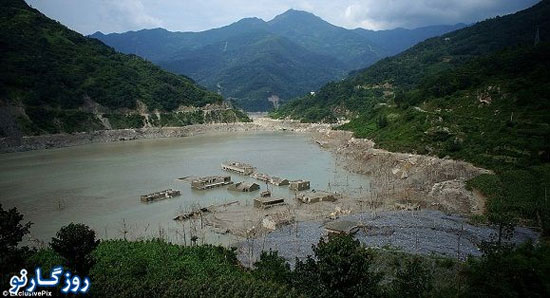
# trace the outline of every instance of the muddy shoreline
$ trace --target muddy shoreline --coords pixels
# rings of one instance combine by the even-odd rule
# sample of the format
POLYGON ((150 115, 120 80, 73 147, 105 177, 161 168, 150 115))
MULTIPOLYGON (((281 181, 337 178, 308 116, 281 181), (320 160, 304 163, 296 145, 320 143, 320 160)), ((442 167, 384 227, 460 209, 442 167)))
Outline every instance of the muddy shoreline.
POLYGON ((185 137, 209 133, 223 133, 257 131, 278 131, 285 130, 301 132, 317 131, 321 129, 327 129, 331 126, 322 124, 305 124, 297 121, 287 120, 282 121, 265 118, 255 118, 254 122, 222 123, 192 125, 181 127, 146 128, 136 129, 103 130, 99 131, 68 134, 65 133, 59 134, 32 136, 24 136, 17 138, 0 138, 0 153, 22 152, 26 151, 68 147, 97 143, 106 143, 146 139, 173 138, 185 137))
MULTIPOLYGON (((430 156, 393 152, 375 148, 375 143, 366 139, 355 139, 351 132, 334 130, 327 124, 310 124, 289 120, 275 120, 257 116, 251 123, 238 123, 195 125, 183 127, 110 130, 85 133, 24 137, 18 140, 0 139, 0 152, 15 152, 82 145, 94 143, 104 143, 145 139, 174 138, 213 133, 230 133, 288 131, 310 134, 314 143, 334 154, 337 163, 353 173, 369 176, 370 184, 364 189, 347 189, 339 201, 272 208, 268 210, 259 210, 249 205, 235 205, 217 209, 199 218, 205 222, 204 228, 215 233, 230 234, 242 240, 239 249, 249 251, 250 239, 272 239, 278 243, 298 240, 287 230, 299 228, 312 233, 306 242, 310 244, 317 242, 323 231, 322 225, 327 222, 348 219, 356 220, 360 214, 391 219, 394 214, 400 217, 404 214, 431 214, 429 219, 435 230, 445 223, 445 214, 455 214, 465 224, 469 216, 484 213, 485 199, 478 192, 466 190, 465 181, 488 171, 465 162, 430 156)), ((427 228, 415 220, 408 225, 411 230, 406 236, 379 235, 378 242, 370 245, 378 246, 385 244, 402 248, 410 246, 410 242, 404 241, 402 237, 410 238, 410 234, 417 235, 427 228)), ((488 227, 483 227, 476 239, 469 244, 468 254, 476 255, 478 241, 486 240, 493 231, 488 227)), ((456 245, 456 239, 449 235, 426 235, 421 246, 430 242, 431 236, 435 242, 443 241, 442 246, 456 245)), ((454 253, 448 248, 442 249, 428 245, 410 252, 449 254, 454 253)), ((303 256, 294 252, 284 256, 290 258, 303 256)), ((394 226, 393 230, 401 230, 403 226, 394 226)), ((450 234, 456 234, 454 229, 450 234)))
POLYGON ((485 209, 485 198, 477 192, 466 190, 466 181, 481 174, 491 173, 491 171, 477 167, 467 162, 431 156, 406 153, 392 152, 375 148, 375 144, 371 140, 354 138, 350 132, 329 130, 323 130, 313 134, 314 140, 322 147, 334 153, 348 171, 372 177, 370 193, 364 195, 364 199, 370 206, 377 206, 387 210, 408 210, 429 209, 465 215, 482 214, 485 209))
POLYGON ((351 132, 335 130, 328 124, 301 123, 294 120, 278 120, 262 117, 254 117, 253 122, 193 125, 182 127, 175 127, 111 130, 98 131, 85 133, 27 136, 17 140, 5 138, 0 140, 0 153, 17 152, 74 146, 96 143, 106 143, 146 139, 177 138, 212 133, 218 133, 290 131, 312 134, 312 138, 320 147, 333 153, 338 162, 351 172, 372 177, 369 193, 348 194, 348 197, 354 197, 354 204, 361 204, 361 208, 378 208, 384 210, 430 209, 465 215, 483 214, 485 199, 478 193, 466 190, 464 182, 476 176, 490 171, 476 167, 469 163, 430 156, 391 152, 376 148, 371 140, 354 138, 351 132))

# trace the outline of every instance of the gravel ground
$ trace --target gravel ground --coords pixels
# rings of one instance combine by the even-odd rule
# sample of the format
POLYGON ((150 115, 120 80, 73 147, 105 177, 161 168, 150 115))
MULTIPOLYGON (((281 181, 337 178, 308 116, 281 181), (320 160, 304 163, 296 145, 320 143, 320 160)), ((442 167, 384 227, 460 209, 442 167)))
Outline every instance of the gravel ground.
MULTIPOLYGON (((375 218, 372 213, 366 213, 344 216, 337 220, 362 221, 367 228, 355 234, 355 238, 370 247, 390 247, 412 253, 427 254, 434 254, 465 259, 468 255, 477 256, 481 255, 478 245, 483 241, 496 236, 496 232, 492 227, 470 225, 465 218, 454 215, 448 215, 439 211, 424 210, 426 211, 390 211, 378 213, 375 218)), ((296 257, 303 258, 313 253, 312 245, 318 243, 320 237, 326 235, 322 222, 309 221, 283 227, 263 237, 242 242, 239 246, 239 259, 246 265, 250 265, 250 250, 254 247, 253 259, 259 256, 262 250, 275 250, 293 264, 296 257)), ((539 234, 529 229, 517 227, 511 242, 518 243, 537 238, 539 234)))

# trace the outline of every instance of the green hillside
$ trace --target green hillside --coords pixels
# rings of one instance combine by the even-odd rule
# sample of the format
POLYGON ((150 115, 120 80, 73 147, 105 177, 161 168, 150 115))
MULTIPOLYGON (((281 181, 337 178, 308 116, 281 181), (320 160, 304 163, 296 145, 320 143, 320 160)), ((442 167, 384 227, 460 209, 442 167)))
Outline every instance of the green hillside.
POLYGON ((88 111, 90 106, 99 105, 104 112, 125 114, 138 108, 138 102, 144 103, 146 111, 171 111, 180 106, 203 106, 209 103, 221 103, 222 97, 198 86, 189 78, 169 73, 150 63, 136 56, 120 54, 95 39, 85 37, 46 17, 36 10, 31 8, 21 0, 3 0, 0 18, 0 102, 4 110, 8 110, 24 133, 31 134, 80 131, 103 128, 100 121, 88 111))
POLYGON ((334 122, 338 117, 352 120, 340 128, 353 131, 357 136, 373 139, 379 147, 395 151, 413 152, 465 160, 496 171, 499 175, 494 178, 481 177, 470 182, 471 187, 481 188, 490 197, 496 198, 488 203, 489 213, 502 201, 507 212, 530 220, 532 224, 550 227, 548 215, 548 202, 544 197, 550 182, 550 82, 549 36, 550 32, 550 1, 543 1, 533 7, 509 16, 499 17, 423 42, 395 57, 387 58, 341 82, 327 84, 315 96, 309 95, 291 102, 275 112, 272 116, 300 118, 304 121, 319 121, 334 122))
POLYGON ((467 26, 466 24, 460 23, 453 25, 435 25, 422 27, 413 29, 397 28, 389 30, 381 30, 377 31, 360 28, 355 29, 354 31, 370 40, 376 44, 381 46, 384 52, 386 52, 387 56, 393 56, 416 44, 432 37, 442 35, 449 32, 461 29, 467 26))

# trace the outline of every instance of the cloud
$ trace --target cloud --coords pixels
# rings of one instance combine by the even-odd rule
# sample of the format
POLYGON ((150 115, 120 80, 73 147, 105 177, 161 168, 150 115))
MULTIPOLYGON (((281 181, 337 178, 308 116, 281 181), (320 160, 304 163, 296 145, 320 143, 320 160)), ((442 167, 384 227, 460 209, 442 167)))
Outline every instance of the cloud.
POLYGON ((467 23, 471 23, 499 15, 507 14, 530 6, 538 2, 538 0, 517 1, 499 0, 402 0, 383 1, 375 0, 364 0, 362 1, 349 1, 344 10, 343 17, 343 24, 348 27, 363 27, 371 29, 386 29, 398 27, 414 28, 415 27, 438 24, 449 24, 461 22, 467 23))
POLYGON ((148 13, 142 1, 140 0, 118 0, 114 1, 106 0, 101 0, 101 13, 112 22, 113 20, 127 27, 138 28, 162 27, 163 23, 159 18, 154 17, 148 13))
POLYGON ((176 31, 199 31, 226 25, 245 17, 258 17, 268 20, 290 8, 309 11, 335 25, 350 28, 362 27, 369 29, 389 29, 397 27, 414 28, 422 26, 440 24, 471 23, 495 16, 511 13, 531 6, 540 0, 382 0, 208 0, 25 0, 47 15, 84 34, 92 33, 98 30, 106 33, 160 27, 176 31))

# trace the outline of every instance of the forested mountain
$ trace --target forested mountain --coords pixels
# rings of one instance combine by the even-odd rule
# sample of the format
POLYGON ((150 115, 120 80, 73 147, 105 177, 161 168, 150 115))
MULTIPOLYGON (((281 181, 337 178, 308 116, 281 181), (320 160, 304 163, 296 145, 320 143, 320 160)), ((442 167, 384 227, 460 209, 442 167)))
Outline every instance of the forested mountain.
POLYGON ((209 89, 220 93, 235 100, 248 110, 267 110, 273 107, 273 103, 269 101, 286 100, 317 89, 329 81, 343 78, 349 71, 370 65, 378 60, 395 52, 406 49, 422 39, 453 30, 455 26, 442 26, 437 29, 430 28, 413 30, 398 29, 399 34, 391 35, 392 30, 380 32, 384 36, 379 39, 388 46, 372 42, 368 31, 349 30, 335 26, 310 13, 294 10, 290 10, 267 22, 257 18, 246 18, 227 26, 202 32, 172 32, 162 29, 141 30, 122 33, 103 34, 99 31, 91 36, 99 39, 123 53, 135 54, 145 58, 168 70, 189 76, 209 89), (402 34, 410 37, 393 40, 402 34), (407 32, 418 32, 413 34, 407 32))
POLYGON ((461 23, 454 25, 438 25, 422 27, 414 29, 396 28, 397 29, 375 31, 373 30, 368 30, 361 28, 355 29, 354 31, 370 40, 376 44, 381 46, 384 53, 388 56, 392 56, 397 54, 420 42, 432 37, 437 36, 466 27, 467 26, 461 23))
POLYGON ((470 183, 489 197, 488 210, 490 215, 497 215, 500 219, 518 216, 550 232, 550 205, 545 198, 545 192, 550 185, 550 62, 550 1, 541 1, 535 6, 511 15, 490 19, 460 30, 427 40, 394 57, 384 59, 340 82, 326 84, 316 95, 308 95, 289 103, 274 113, 274 117, 290 117, 310 121, 334 121, 338 118, 351 119, 341 128, 353 131, 357 136, 371 138, 381 147, 389 150, 421 153, 466 160, 495 171, 498 175, 481 176, 470 183))
POLYGON ((387 55, 379 46, 354 31, 335 26, 310 13, 291 9, 284 13, 267 22, 271 31, 279 35, 287 38, 299 45, 311 51, 330 56, 338 59, 345 64, 346 70, 351 70, 369 65, 387 55))
POLYGON ((182 50, 172 56, 172 60, 157 63, 165 69, 177 73, 184 73, 188 74, 212 90, 217 90, 222 94, 231 98, 240 99, 240 104, 250 110, 269 110, 273 105, 268 99, 274 100, 278 98, 287 99, 319 88, 326 82, 345 75, 343 63, 332 57, 309 51, 292 42, 289 39, 264 31, 238 35, 194 50, 182 50))
MULTIPOLYGON (((19 129, 26 134, 84 131, 105 128, 104 123, 93 113, 118 114, 117 119, 126 117, 132 111, 139 110, 143 113, 154 110, 171 111, 181 106, 202 106, 209 104, 222 102, 222 97, 198 86, 189 78, 167 72, 137 56, 121 54, 96 39, 85 37, 46 17, 38 11, 31 8, 22 0, 3 0, 0 15, 0 98, 2 109, 2 135, 10 134, 19 129)), ((140 118, 133 126, 139 127, 140 118)), ((112 126, 124 128, 124 124, 112 126)))

